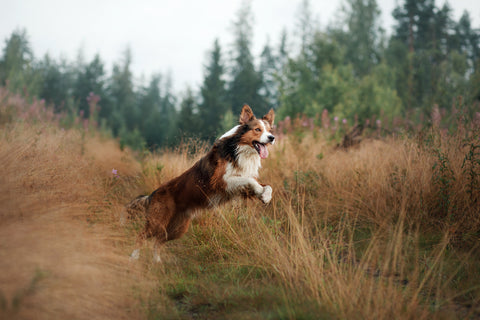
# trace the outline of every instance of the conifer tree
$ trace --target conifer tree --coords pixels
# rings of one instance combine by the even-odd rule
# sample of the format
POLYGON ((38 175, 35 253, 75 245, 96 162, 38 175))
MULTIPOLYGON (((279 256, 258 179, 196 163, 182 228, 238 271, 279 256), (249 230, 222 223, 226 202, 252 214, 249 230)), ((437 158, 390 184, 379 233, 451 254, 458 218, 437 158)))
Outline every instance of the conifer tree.
POLYGON ((382 53, 382 46, 384 31, 379 22, 380 12, 376 0, 347 0, 342 10, 344 15, 342 23, 333 33, 339 43, 342 43, 345 47, 345 63, 351 63, 354 69, 356 76, 360 78, 370 73, 373 69, 380 61, 382 53), (343 26, 348 26, 347 30, 343 30, 343 26))
POLYGON ((225 86, 224 73, 224 69, 220 44, 216 39, 214 45, 209 57, 209 62, 205 68, 205 72, 203 83, 200 90, 201 102, 199 106, 199 123, 197 124, 201 126, 201 138, 206 140, 213 141, 218 133, 220 123, 230 107, 226 100, 227 96, 227 92, 225 86))
POLYGON ((155 148, 164 147, 175 142, 173 137, 179 132, 176 130, 177 120, 177 115, 175 109, 175 104, 176 100, 171 91, 171 79, 169 75, 165 76, 157 73, 152 76, 149 85, 141 90, 138 96, 139 103, 138 110, 140 114, 139 126, 140 130, 146 141, 147 145, 151 148, 155 148))
POLYGON ((2 56, 0 59, 0 85, 4 86, 8 84, 9 90, 19 93, 25 93, 31 96, 35 96, 39 94, 40 88, 40 76, 35 72, 34 65, 34 56, 28 38, 27 33, 25 29, 18 29, 13 31, 10 37, 5 40, 5 45, 2 56))
POLYGON ((133 78, 131 70, 131 52, 129 48, 124 51, 123 61, 119 64, 114 65, 108 89, 110 97, 110 103, 107 107, 105 104, 100 113, 101 117, 105 117, 109 119, 108 123, 112 129, 115 136, 116 136, 120 133, 120 129, 125 129, 121 132, 131 132, 138 124, 138 116, 135 105, 136 101, 134 91, 133 82, 133 78))
POLYGON ((280 118, 287 116, 294 116, 304 112, 307 107, 312 104, 313 100, 318 88, 318 78, 319 74, 314 71, 313 67, 315 58, 312 52, 312 44, 315 37, 315 28, 313 20, 311 16, 311 8, 309 0, 304 0, 299 7, 296 19, 296 33, 300 40, 300 50, 294 58, 288 59, 283 71, 280 87, 280 103, 279 114, 280 118))
POLYGON ((153 74, 147 87, 142 87, 138 93, 139 109, 141 116, 139 123, 139 129, 146 141, 147 145, 151 148, 158 146, 162 140, 162 135, 158 127, 160 126, 158 124, 161 120, 161 88, 162 74, 153 74))
POLYGON ((77 102, 79 110, 83 112, 85 118, 89 118, 90 108, 87 98, 91 93, 100 97, 100 105, 104 104, 108 105, 106 92, 105 91, 105 80, 106 76, 103 63, 99 55, 97 53, 89 64, 80 64, 76 73, 75 82, 73 86, 73 95, 77 102))
POLYGON ((253 19, 253 15, 249 1, 243 1, 233 26, 234 42, 232 48, 232 65, 230 71, 230 76, 231 80, 228 86, 228 92, 230 104, 232 105, 234 114, 240 113, 242 106, 246 103, 251 105, 258 114, 266 113, 268 107, 259 93, 262 83, 260 74, 256 71, 251 50, 253 33, 252 29, 253 19))
POLYGON ((462 15, 459 21, 455 24, 454 28, 455 32, 449 39, 449 45, 455 50, 466 55, 468 57, 470 70, 472 70, 476 67, 476 63, 480 58, 480 33, 478 29, 473 29, 471 19, 469 14, 466 10, 462 15))
POLYGON ((397 91, 401 93, 403 102, 409 109, 419 109, 428 114, 433 106, 439 103, 439 97, 445 92, 447 83, 442 78, 446 71, 445 65, 452 56, 451 35, 454 34, 451 8, 446 4, 440 9, 436 7, 434 0, 424 0, 420 1, 406 0, 404 4, 394 10, 393 15, 397 22, 390 44, 389 52, 389 58, 396 57, 389 61, 389 65, 396 70, 397 77, 405 83, 404 88, 397 87, 397 91), (399 52, 408 50, 408 54, 399 55, 399 52), (402 46, 409 49, 401 49, 402 46))
POLYGON ((75 114, 77 111, 71 98, 75 72, 72 66, 67 61, 63 60, 59 63, 46 54, 42 61, 39 62, 36 67, 38 73, 41 78, 39 96, 44 99, 48 104, 52 104, 57 112, 63 111, 67 111, 75 114))
POLYGON ((296 33, 298 34, 300 41, 300 57, 304 60, 308 60, 310 52, 311 45, 315 31, 315 27, 313 22, 311 5, 309 0, 303 0, 301 4, 299 5, 296 22, 296 33))
POLYGON ((196 137, 199 131, 198 122, 198 116, 197 107, 194 95, 190 87, 188 87, 185 92, 180 105, 180 110, 177 119, 177 124, 176 129, 178 133, 178 138, 189 138, 196 137))
POLYGON ((156 125, 162 135, 162 140, 160 141, 160 145, 174 145, 176 141, 175 141, 174 137, 175 133, 175 126, 177 122, 177 112, 175 108, 177 101, 177 99, 173 92, 172 85, 172 78, 171 74, 167 74, 163 83, 162 91, 163 93, 161 101, 160 110, 160 122, 156 125))
POLYGON ((260 93, 264 100, 266 104, 266 108, 269 109, 273 108, 276 109, 278 105, 279 94, 278 93, 278 84, 277 79, 278 61, 272 49, 267 40, 267 44, 265 45, 260 57, 260 63, 259 72, 262 77, 262 85, 260 89, 260 93))

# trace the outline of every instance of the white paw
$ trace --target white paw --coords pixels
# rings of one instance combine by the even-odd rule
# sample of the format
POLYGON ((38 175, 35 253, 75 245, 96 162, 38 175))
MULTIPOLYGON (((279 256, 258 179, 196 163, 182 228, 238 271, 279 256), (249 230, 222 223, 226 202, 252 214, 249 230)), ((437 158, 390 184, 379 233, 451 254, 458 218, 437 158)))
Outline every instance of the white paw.
POLYGON ((140 255, 140 249, 135 249, 130 256, 129 260, 132 261, 138 260, 140 255))
POLYGON ((272 188, 268 185, 263 188, 263 192, 260 198, 260 199, 263 203, 267 204, 271 201, 272 197, 272 188))

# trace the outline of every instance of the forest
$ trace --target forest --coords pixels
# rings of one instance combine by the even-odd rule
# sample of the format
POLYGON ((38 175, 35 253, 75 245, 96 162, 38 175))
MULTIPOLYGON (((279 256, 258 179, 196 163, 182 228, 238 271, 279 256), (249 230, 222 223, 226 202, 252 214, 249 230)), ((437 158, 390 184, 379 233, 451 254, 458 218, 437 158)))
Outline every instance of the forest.
MULTIPOLYGON (((340 20, 321 29, 314 19, 309 0, 304 0, 299 7, 296 18, 296 30, 285 30, 277 38, 274 45, 266 43, 260 56, 252 55, 253 13, 249 2, 243 2, 232 22, 234 41, 224 48, 218 39, 213 43, 204 65, 204 77, 200 88, 188 87, 181 93, 173 92, 171 74, 155 73, 150 79, 139 81, 131 71, 133 51, 126 47, 121 59, 108 71, 101 56, 97 54, 91 61, 85 61, 80 52, 77 61, 56 60, 48 55, 36 57, 29 42, 28 30, 18 28, 5 40, 0 60, 0 84, 12 92, 53 107, 56 114, 61 114, 62 126, 69 127, 86 123, 95 124, 100 130, 118 139, 122 145, 138 149, 168 147, 187 137, 210 142, 234 124, 237 114, 244 103, 249 103, 259 115, 271 108, 276 110, 279 120, 306 116, 319 125, 325 117, 350 127, 359 123, 387 128, 391 131, 409 129, 418 124, 429 125, 430 115, 437 112, 445 123, 461 114, 467 121, 476 119, 480 97, 480 30, 473 27, 470 13, 465 11, 457 22, 453 17, 453 8, 447 3, 440 7, 434 0, 402 0, 392 13, 395 23, 392 30, 385 30, 380 23, 380 10, 376 0, 346 0, 339 13, 340 20)), ((448 122, 445 127, 452 129, 448 122)))

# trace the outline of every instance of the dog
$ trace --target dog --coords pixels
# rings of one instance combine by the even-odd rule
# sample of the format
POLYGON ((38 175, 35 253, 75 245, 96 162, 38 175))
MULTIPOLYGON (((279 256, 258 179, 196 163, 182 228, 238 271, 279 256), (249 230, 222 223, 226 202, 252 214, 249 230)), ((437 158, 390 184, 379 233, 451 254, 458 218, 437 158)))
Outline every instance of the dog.
MULTIPOLYGON (((262 160, 268 157, 268 146, 275 144, 275 137, 272 133, 275 114, 272 108, 262 119, 257 119, 249 105, 244 105, 239 118, 239 124, 221 136, 214 144, 210 151, 189 169, 179 176, 165 183, 148 196, 139 196, 127 205, 127 211, 131 216, 140 212, 145 212, 146 221, 143 231, 138 235, 137 246, 148 238, 154 238, 156 248, 162 243, 179 238, 187 232, 191 221, 196 211, 222 204, 236 197, 257 198, 267 205, 272 199, 272 186, 260 184, 257 179, 262 160)), ((131 254, 131 259, 139 259, 139 247, 131 254)))

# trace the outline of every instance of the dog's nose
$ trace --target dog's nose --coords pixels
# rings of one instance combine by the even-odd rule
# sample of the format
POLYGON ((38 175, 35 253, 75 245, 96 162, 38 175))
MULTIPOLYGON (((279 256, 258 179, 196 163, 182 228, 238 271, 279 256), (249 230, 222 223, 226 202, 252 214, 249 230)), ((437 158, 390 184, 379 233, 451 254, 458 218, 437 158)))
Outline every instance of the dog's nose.
POLYGON ((272 142, 276 139, 275 138, 273 135, 269 135, 268 138, 270 142, 272 142))

